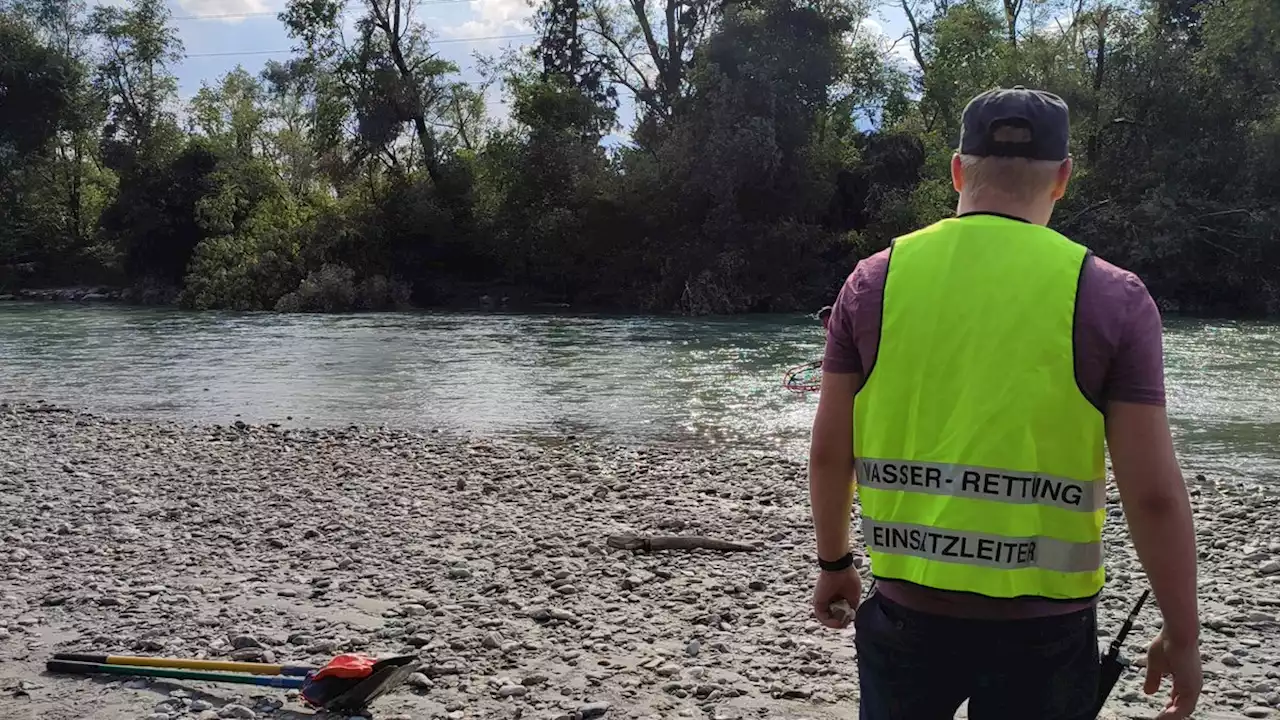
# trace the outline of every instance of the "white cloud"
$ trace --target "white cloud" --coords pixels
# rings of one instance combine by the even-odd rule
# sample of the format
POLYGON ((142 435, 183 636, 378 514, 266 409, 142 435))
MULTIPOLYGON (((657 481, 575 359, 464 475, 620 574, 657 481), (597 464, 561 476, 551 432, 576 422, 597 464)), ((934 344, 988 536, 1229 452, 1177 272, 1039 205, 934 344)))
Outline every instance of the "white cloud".
POLYGON ((441 38, 485 37, 530 32, 530 21, 535 11, 525 0, 478 0, 471 7, 474 18, 458 25, 444 27, 441 31, 441 38))
POLYGON ((177 0, 177 4, 185 14, 192 16, 211 19, 231 23, 238 23, 243 21, 246 15, 252 15, 276 10, 263 0, 177 0))
POLYGON ((873 18, 866 18, 861 21, 858 33, 869 39, 886 55, 903 63, 909 67, 915 67, 917 64, 910 47, 909 39, 904 37, 891 37, 885 32, 883 24, 873 18))

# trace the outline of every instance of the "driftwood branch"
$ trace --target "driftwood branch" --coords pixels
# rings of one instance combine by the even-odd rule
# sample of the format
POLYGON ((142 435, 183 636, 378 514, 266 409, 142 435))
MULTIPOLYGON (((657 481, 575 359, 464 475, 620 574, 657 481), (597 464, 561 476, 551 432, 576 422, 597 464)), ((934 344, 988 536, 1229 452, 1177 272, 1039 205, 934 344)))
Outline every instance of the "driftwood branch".
POLYGON ((715 539, 702 536, 663 536, 649 537, 629 534, 615 535, 607 537, 607 545, 612 548, 635 551, 684 550, 704 549, 725 552, 755 552, 760 549, 752 545, 715 539))

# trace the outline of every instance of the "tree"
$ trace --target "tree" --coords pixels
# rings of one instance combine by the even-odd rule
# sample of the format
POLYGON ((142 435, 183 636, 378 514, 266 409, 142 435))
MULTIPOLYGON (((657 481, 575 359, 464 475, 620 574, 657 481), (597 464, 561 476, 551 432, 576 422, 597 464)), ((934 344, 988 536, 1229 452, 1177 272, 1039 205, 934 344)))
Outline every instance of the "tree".
POLYGON ((11 171, 29 155, 47 152, 72 103, 72 94, 76 80, 74 65, 67 57, 41 45, 28 27, 6 12, 0 15, 0 46, 6 50, 0 57, 0 128, 0 161, 7 172, 11 171))
POLYGON ((108 122, 103 131, 104 142, 114 147, 112 155, 120 153, 130 161, 140 152, 157 150, 173 141, 177 134, 176 121, 172 106, 176 96, 177 83, 170 66, 182 58, 182 44, 173 28, 168 25, 169 12, 163 0, 133 0, 129 7, 97 6, 90 17, 90 27, 105 47, 97 68, 96 83, 108 102, 108 122))
POLYGON ((394 166, 400 162, 395 151, 403 125, 411 125, 418 144, 420 162, 435 185, 444 183, 441 155, 433 125, 442 112, 449 94, 446 76, 458 69, 431 53, 425 29, 414 17, 417 3, 412 0, 361 0, 355 4, 357 37, 348 42, 338 20, 346 4, 335 0, 291 0, 281 18, 309 62, 322 73, 335 79, 344 92, 343 99, 354 116, 354 127, 361 146, 356 150, 361 159, 375 153, 394 166))
POLYGON ((474 301, 478 296, 663 312, 743 312, 807 308, 829 301, 854 262, 900 235, 955 211, 948 169, 964 104, 981 90, 1021 84, 1055 91, 1071 105, 1075 177, 1053 226, 1113 261, 1138 272, 1162 304, 1183 311, 1258 314, 1280 308, 1280 6, 1272 0, 895 0, 906 14, 911 62, 893 57, 891 42, 872 33, 865 0, 537 0, 535 46, 484 62, 479 83, 435 54, 409 0, 292 0, 282 15, 298 48, 294 56, 258 70, 244 66, 201 87, 177 127, 172 66, 180 51, 161 0, 135 0, 86 12, 82 0, 0 0, 0 283, 117 281, 166 288, 190 308, 341 310, 474 301), (500 81, 512 113, 504 119, 485 112, 500 81), (618 106, 631 93, 638 115, 618 123, 618 106))
POLYGON ((636 136, 641 143, 685 112, 689 73, 693 66, 695 52, 711 30, 721 8, 720 0, 658 0, 656 5, 647 0, 588 0, 583 27, 585 36, 580 48, 583 54, 598 64, 609 80, 628 89, 642 109, 636 136))
POLYGON ((41 44, 32 30, 13 13, 3 11, 0 15, 0 113, 0 266, 39 263, 48 259, 45 235, 48 230, 47 202, 33 203, 44 180, 43 175, 54 154, 56 137, 74 101, 76 68, 69 58, 41 44))
POLYGON ((216 88, 205 84, 192 100, 190 110, 190 123, 207 137, 245 160, 262 153, 265 141, 261 135, 266 119, 266 111, 263 107, 264 90, 257 80, 241 67, 226 74, 216 88))

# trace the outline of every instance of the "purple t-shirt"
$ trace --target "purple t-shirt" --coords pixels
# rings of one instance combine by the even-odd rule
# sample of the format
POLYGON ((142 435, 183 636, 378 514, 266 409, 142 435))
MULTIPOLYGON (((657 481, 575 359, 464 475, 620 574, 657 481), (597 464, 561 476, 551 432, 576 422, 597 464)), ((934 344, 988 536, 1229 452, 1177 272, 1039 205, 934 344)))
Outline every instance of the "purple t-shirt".
MULTIPOLYGON (((1079 386, 1095 405, 1104 409, 1112 401, 1158 405, 1165 404, 1161 316, 1157 307, 1138 276, 1091 255, 1081 273, 1073 336, 1075 348, 1075 370, 1079 386)), ((879 341, 884 289, 889 265, 888 249, 860 261, 839 292, 830 320, 823 363, 823 372, 860 374, 874 363, 879 341)), ((1064 602, 1039 599, 998 599, 972 594, 937 590, 902 581, 878 580, 877 589, 892 601, 923 612, 968 618, 1013 619, 1069 613, 1090 606, 1094 601, 1064 602)))

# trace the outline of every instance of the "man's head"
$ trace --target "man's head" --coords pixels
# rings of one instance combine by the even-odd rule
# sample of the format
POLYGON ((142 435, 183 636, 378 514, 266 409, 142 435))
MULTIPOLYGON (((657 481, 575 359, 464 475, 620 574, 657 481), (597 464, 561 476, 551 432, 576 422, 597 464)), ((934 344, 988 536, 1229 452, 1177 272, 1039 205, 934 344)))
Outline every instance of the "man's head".
POLYGON ((960 194, 960 212, 985 211, 1006 213, 1046 225, 1055 204, 1065 193, 1072 169, 1069 153, 1069 115, 1066 103, 1053 93, 1016 86, 1011 89, 998 89, 982 93, 969 102, 963 113, 960 147, 952 162, 953 185, 960 194))
POLYGON ((830 304, 823 307, 818 311, 817 316, 823 326, 825 332, 828 328, 833 308, 830 304))

